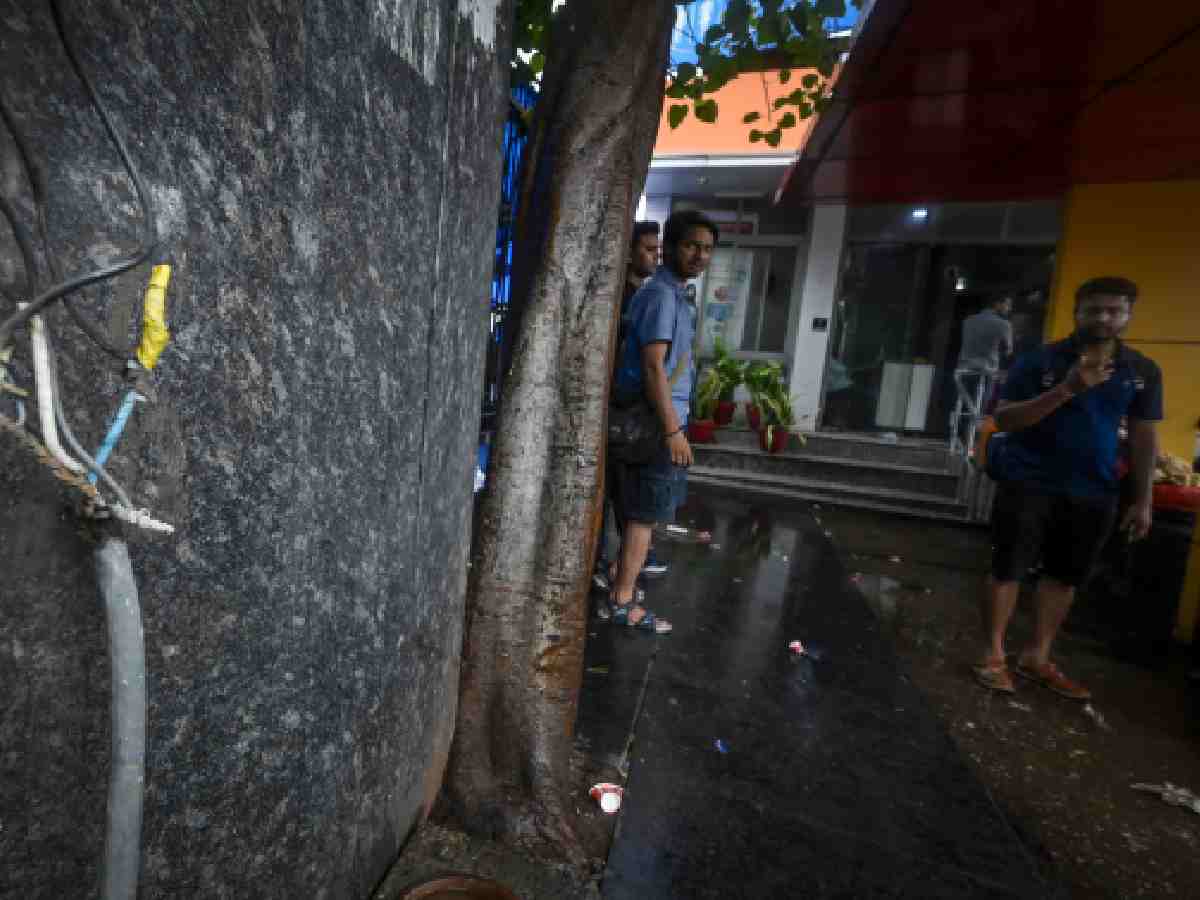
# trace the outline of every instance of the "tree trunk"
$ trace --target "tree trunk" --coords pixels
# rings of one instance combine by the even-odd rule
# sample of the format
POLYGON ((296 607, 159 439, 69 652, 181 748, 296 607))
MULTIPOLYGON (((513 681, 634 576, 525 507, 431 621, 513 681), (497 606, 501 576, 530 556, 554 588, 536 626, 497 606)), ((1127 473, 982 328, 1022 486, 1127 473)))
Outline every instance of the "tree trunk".
POLYGON ((458 721, 445 787, 450 809, 466 827, 504 837, 540 837, 573 856, 580 850, 566 816, 567 798, 585 787, 566 784, 582 673, 590 570, 603 503, 601 490, 608 377, 631 222, 657 132, 674 8, 670 0, 570 0, 557 16, 536 116, 518 233, 516 291, 523 314, 504 391, 489 492, 483 501, 469 580, 458 721))

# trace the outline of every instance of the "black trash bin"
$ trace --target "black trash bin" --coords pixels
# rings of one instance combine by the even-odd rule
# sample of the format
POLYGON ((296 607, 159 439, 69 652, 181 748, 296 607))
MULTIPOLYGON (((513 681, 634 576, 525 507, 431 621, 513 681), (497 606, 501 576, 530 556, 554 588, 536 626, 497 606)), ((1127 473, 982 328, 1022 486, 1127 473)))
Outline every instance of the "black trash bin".
POLYGON ((1115 655, 1127 660, 1155 667, 1165 664, 1172 644, 1180 597, 1183 590, 1196 520, 1196 512, 1165 508, 1155 509, 1153 527, 1146 538, 1128 548, 1129 557, 1120 593, 1124 595, 1112 609, 1116 635, 1112 644, 1115 655))

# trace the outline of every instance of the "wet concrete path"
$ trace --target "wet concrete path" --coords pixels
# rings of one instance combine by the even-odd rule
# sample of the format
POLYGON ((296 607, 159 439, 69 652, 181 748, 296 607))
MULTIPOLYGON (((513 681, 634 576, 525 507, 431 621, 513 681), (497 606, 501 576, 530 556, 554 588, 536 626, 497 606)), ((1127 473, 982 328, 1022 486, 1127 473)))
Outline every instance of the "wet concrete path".
POLYGON ((674 634, 658 638, 592 621, 578 731, 591 751, 628 765, 627 793, 602 886, 604 898, 1024 898, 1057 897, 1058 891, 1042 882, 1024 845, 964 761, 923 697, 901 670, 886 633, 841 566, 830 542, 806 505, 750 499, 708 489, 694 489, 680 521, 713 533, 711 545, 682 538, 659 541, 672 571, 649 585, 647 604, 674 622, 674 634), (802 640, 811 654, 797 658, 787 650, 791 640, 802 640))

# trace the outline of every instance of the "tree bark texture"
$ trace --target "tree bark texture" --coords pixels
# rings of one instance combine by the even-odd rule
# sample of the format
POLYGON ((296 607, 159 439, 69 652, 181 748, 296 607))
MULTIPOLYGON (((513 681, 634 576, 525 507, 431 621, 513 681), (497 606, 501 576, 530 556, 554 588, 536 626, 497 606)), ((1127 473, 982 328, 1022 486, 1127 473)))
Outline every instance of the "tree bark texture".
POLYGON ((572 853, 578 848, 563 812, 568 791, 585 787, 566 785, 582 672, 590 570, 601 512, 604 438, 611 353, 631 223, 657 133, 674 7, 670 0, 570 0, 557 16, 536 115, 518 230, 516 289, 523 311, 504 391, 488 494, 483 500, 469 580, 458 721, 446 782, 446 799, 465 827, 506 837, 538 837, 572 853))

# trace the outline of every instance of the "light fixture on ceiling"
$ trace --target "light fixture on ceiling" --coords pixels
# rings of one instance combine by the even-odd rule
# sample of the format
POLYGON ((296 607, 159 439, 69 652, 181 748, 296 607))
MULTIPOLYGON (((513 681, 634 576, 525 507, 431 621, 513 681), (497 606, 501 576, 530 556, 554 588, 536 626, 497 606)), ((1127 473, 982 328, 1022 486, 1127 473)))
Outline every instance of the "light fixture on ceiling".
POLYGON ((955 292, 964 292, 967 288, 967 278, 960 276, 955 280, 955 292))
POLYGON ((916 221, 923 221, 927 219, 929 215, 929 210, 925 207, 916 207, 911 212, 911 218, 916 221))

